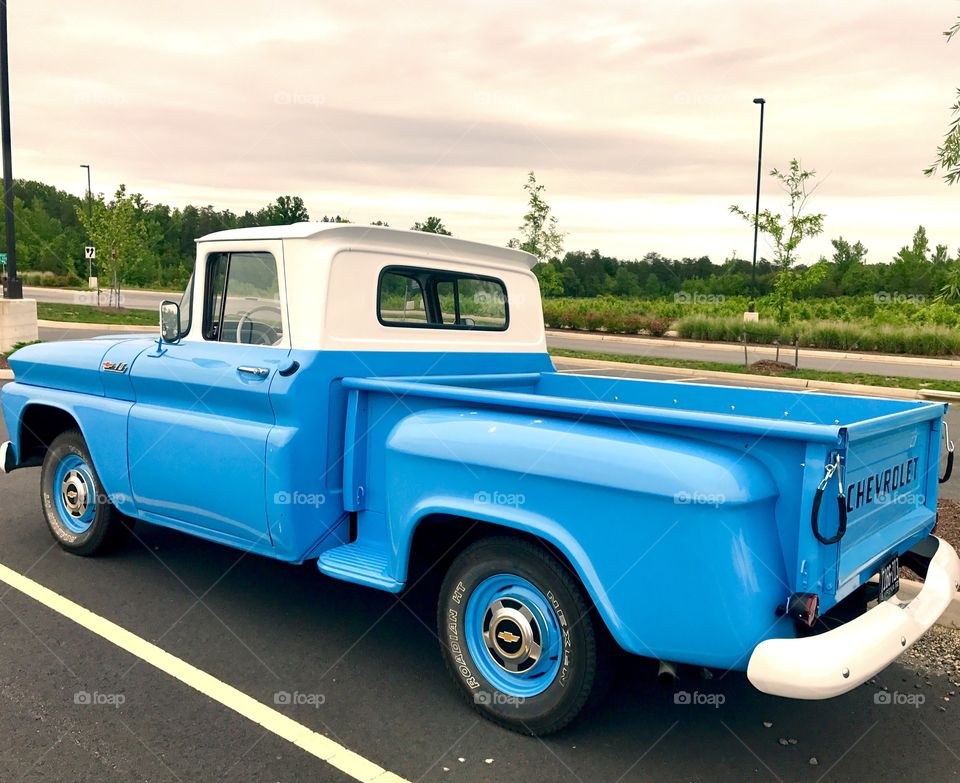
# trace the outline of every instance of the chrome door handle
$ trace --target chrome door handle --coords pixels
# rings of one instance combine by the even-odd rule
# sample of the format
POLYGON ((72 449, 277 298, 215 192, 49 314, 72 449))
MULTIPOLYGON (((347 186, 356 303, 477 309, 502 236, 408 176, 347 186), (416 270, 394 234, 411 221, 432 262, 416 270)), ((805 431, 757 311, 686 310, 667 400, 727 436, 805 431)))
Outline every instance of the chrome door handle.
POLYGON ((268 377, 269 371, 267 368, 246 366, 239 366, 236 370, 240 373, 249 374, 261 379, 268 377))

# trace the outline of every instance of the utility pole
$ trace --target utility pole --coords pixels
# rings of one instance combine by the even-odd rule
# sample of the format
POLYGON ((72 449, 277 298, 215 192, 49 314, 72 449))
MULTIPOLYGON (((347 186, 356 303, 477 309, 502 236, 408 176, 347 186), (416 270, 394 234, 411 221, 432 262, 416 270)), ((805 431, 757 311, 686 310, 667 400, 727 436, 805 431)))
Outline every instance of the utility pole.
POLYGON ((17 268, 13 185, 9 94, 7 4, 6 0, 0 0, 0 145, 2 149, 3 181, 3 203, 5 215, 7 270, 7 277, 3 287, 3 295, 5 299, 23 299, 22 282, 17 275, 17 268))
MULTIPOLYGON (((91 179, 91 168, 89 164, 81 164, 80 167, 86 169, 87 173, 87 184, 86 197, 88 217, 88 221, 92 219, 92 202, 91 179)), ((88 259, 88 282, 92 277, 92 259, 88 259)))
POLYGON ((753 258, 751 284, 751 301, 749 307, 749 312, 755 312, 756 302, 756 290, 757 256, 759 211, 762 168, 762 159, 763 137, 765 98, 754 98, 752 103, 760 105, 760 124, 758 158, 755 214, 754 227, 753 258))
POLYGON ((17 273, 17 269, 10 114, 9 65, 7 0, 0 0, 0 142, 3 171, 3 207, 5 215, 6 259, 8 274, 3 285, 3 296, 0 300, 0 352, 8 352, 18 344, 38 340, 37 305, 34 299, 24 299, 22 282, 17 273))

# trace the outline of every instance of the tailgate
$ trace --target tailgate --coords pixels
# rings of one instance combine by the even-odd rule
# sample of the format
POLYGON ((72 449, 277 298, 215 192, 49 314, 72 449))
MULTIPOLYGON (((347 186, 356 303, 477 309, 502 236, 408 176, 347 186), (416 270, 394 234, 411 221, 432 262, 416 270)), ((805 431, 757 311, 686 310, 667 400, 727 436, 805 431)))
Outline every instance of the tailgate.
MULTIPOLYGON (((842 481, 847 515, 847 531, 837 545, 822 545, 811 536, 811 543, 818 548, 827 590, 839 601, 866 581, 895 554, 902 553, 930 531, 935 522, 940 462, 941 421, 947 406, 940 404, 931 404, 844 427, 846 446, 839 451, 841 466, 839 477, 831 481, 825 494, 823 508, 833 510, 832 516, 821 512, 824 521, 834 515, 839 522, 839 510, 832 496, 842 481)), ((826 523, 828 534, 837 530, 833 519, 826 523)))

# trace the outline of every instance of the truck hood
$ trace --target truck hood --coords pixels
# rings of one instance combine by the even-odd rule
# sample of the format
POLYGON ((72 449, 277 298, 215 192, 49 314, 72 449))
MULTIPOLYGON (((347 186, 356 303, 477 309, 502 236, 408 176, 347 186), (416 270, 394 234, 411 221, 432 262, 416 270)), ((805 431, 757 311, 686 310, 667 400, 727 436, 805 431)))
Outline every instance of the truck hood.
POLYGON ((139 354, 156 344, 154 339, 136 334, 97 337, 81 340, 31 344, 20 349, 7 357, 17 383, 102 396, 106 394, 103 378, 105 361, 113 362, 115 367, 126 365, 122 370, 111 370, 107 374, 111 376, 127 376, 128 369, 139 354))

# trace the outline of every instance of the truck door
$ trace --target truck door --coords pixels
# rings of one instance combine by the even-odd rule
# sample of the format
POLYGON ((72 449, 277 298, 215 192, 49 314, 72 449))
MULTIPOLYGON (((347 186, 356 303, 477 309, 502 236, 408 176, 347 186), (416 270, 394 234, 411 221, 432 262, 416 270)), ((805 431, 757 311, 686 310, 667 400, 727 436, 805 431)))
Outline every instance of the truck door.
POLYGON ((195 528, 215 539, 257 547, 270 547, 265 504, 266 441, 275 419, 269 396, 271 380, 290 352, 286 321, 281 300, 282 242, 264 242, 256 251, 208 253, 197 267, 194 290, 199 302, 185 304, 181 315, 186 335, 178 344, 164 344, 141 354, 130 370, 136 399, 128 420, 128 463, 134 502, 141 511, 160 516, 180 527, 195 528))

